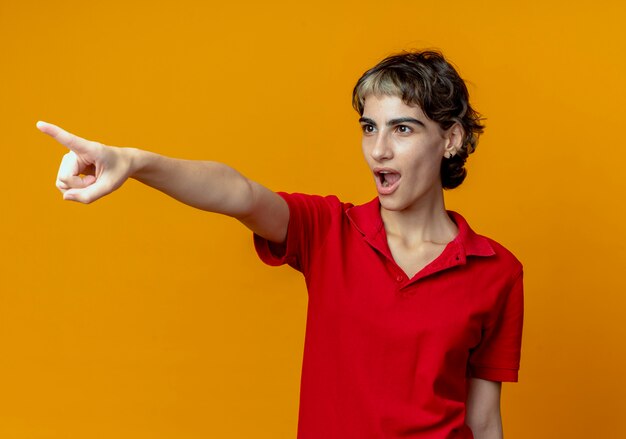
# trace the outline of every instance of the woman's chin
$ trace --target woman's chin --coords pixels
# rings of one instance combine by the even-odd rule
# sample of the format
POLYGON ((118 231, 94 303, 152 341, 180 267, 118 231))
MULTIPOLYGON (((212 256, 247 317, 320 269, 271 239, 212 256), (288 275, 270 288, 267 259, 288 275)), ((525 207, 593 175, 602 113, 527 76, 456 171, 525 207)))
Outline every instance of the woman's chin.
POLYGON ((401 211, 406 209, 406 204, 396 197, 392 197, 379 195, 379 199, 381 207, 382 208, 389 211, 401 211))

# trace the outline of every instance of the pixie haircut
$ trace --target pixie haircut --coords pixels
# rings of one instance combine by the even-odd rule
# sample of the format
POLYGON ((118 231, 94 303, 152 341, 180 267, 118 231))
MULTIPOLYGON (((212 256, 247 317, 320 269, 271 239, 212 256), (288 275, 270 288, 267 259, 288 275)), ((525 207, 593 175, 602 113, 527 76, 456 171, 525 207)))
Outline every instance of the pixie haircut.
POLYGON ((460 185, 465 179, 467 172, 464 166, 467 158, 476 149, 479 137, 485 127, 481 124, 482 116, 472 108, 469 102, 469 94, 465 83, 454 68, 444 57, 442 53, 436 50, 404 52, 387 57, 378 64, 364 73, 354 88, 352 96, 352 105, 359 114, 363 115, 365 98, 369 95, 387 95, 400 97, 406 105, 419 106, 427 117, 438 123, 443 130, 447 130, 457 121, 463 128, 463 142, 461 148, 450 158, 443 158, 441 165, 441 180, 443 189, 451 189, 460 185))

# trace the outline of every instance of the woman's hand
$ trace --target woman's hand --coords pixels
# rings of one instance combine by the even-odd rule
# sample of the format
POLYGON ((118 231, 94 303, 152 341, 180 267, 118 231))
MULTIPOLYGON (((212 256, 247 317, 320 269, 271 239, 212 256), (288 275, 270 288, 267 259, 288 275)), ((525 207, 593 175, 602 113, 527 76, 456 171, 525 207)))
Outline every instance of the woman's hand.
POLYGON ((63 199, 85 203, 90 203, 112 192, 121 186, 129 177, 131 173, 132 157, 130 148, 122 148, 107 146, 97 142, 86 140, 68 132, 55 125, 39 121, 36 127, 68 148, 69 152, 63 157, 57 176, 56 186, 63 194, 63 199))

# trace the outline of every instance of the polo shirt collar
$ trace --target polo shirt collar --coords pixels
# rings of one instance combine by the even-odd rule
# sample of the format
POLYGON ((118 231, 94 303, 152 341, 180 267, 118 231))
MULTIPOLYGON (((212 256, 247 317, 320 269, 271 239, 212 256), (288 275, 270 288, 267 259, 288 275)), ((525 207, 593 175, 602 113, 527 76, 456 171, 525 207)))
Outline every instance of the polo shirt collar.
MULTIPOLYGON (((387 243, 386 235, 380 211, 380 199, 377 197, 369 202, 347 209, 346 214, 356 229, 363 235, 367 242, 390 259, 393 259, 387 243)), ((457 236, 449 244, 455 251, 458 263, 465 263, 467 256, 490 256, 496 254, 488 239, 474 232, 462 215, 455 211, 450 210, 446 210, 451 219, 455 222, 459 230, 457 236)))

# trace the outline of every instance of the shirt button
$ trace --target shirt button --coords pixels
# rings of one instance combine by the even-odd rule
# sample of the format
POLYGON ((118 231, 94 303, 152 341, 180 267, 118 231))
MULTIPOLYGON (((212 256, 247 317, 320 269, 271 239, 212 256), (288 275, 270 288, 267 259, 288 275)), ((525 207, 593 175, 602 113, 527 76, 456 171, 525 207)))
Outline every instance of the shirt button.
POLYGON ((402 282, 404 279, 405 278, 401 275, 398 275, 396 278, 397 282, 402 282))

